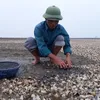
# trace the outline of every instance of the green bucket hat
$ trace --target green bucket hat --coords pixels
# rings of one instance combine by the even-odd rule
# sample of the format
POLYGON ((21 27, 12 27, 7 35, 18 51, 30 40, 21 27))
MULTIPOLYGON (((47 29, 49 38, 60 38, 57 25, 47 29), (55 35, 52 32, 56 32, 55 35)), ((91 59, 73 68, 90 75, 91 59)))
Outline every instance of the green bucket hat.
POLYGON ((61 16, 61 12, 59 8, 55 6, 51 6, 47 8, 45 14, 42 16, 46 19, 55 20, 62 20, 64 18, 61 16))

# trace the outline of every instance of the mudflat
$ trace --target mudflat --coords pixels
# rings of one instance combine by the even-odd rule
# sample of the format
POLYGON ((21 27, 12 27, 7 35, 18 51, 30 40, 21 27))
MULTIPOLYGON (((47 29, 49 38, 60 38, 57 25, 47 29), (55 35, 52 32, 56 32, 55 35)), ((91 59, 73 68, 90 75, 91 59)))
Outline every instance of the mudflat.
MULTIPOLYGON (((72 51, 73 52, 71 56, 72 61, 72 65, 73 64, 71 69, 59 69, 59 67, 51 63, 48 58, 41 58, 41 62, 37 65, 33 65, 32 62, 35 58, 28 52, 24 46, 24 41, 25 43, 26 38, 0 38, 0 61, 15 61, 19 63, 20 63, 20 68, 16 78, 12 79, 4 79, 0 80, 0 99, 3 100, 76 100, 85 99, 87 98, 91 100, 96 98, 98 97, 99 99, 100 91, 100 39, 71 39, 72 51)), ((61 52, 57 55, 63 59, 65 59, 65 55, 63 54, 63 50, 61 50, 61 52)))

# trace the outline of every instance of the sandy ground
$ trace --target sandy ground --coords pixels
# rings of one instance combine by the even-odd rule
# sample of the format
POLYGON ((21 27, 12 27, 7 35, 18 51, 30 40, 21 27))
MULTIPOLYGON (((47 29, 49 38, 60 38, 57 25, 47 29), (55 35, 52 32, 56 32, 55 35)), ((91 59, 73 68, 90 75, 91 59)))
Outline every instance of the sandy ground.
MULTIPOLYGON (((22 81, 20 80, 26 79, 37 80, 38 83, 36 84, 40 85, 37 89, 41 87, 41 82, 50 90, 49 88, 51 88, 51 84, 53 84, 55 83, 57 88, 61 87, 66 90, 65 91, 63 94, 59 92, 56 96, 56 92, 48 91, 52 94, 50 96, 41 92, 37 93, 36 91, 35 93, 39 96, 40 100, 85 100, 97 100, 93 98, 97 98, 96 91, 97 93, 96 89, 100 89, 100 65, 100 39, 71 39, 72 51, 73 51, 72 56, 71 55, 73 65, 71 69, 65 69, 67 70, 57 68, 57 66, 55 66, 50 63, 48 58, 41 58, 41 63, 34 66, 32 63, 33 59, 34 59, 32 55, 24 48, 24 45, 25 39, 7 39, 1 38, 0 41, 0 61, 15 61, 19 63, 20 63, 20 67, 19 71, 17 75, 17 80, 22 81), (60 85, 61 81, 63 85, 67 83, 66 87, 68 86, 67 82, 71 83, 69 87, 71 88, 68 91, 71 93, 69 94, 62 95, 67 91, 64 87, 60 86, 60 85), (90 97, 86 97, 84 96, 88 95, 87 91, 88 89, 85 91, 86 86, 88 88, 92 88, 90 96, 92 99, 85 99, 90 97), (78 88, 81 87, 76 85, 81 84, 79 83, 83 84, 82 88, 83 90, 78 91, 78 88), (75 85, 76 86, 74 90, 73 89, 73 85, 75 85), (87 84, 86 83, 90 82, 91 84, 91 85, 87 84), (78 80, 79 77, 80 82, 76 80, 78 80), (91 94, 93 93, 95 93, 95 95, 91 94), (94 79, 97 79, 95 82, 94 79), (83 78, 85 77, 86 79, 83 78), (58 77, 58 81, 57 79, 58 77), (58 83, 58 87, 57 85, 58 83)), ((30 93, 27 97, 23 95, 23 96, 21 99, 22 94, 20 93, 18 94, 20 95, 16 97, 16 95, 8 95, 4 93, 2 88, 1 88, 3 85, 7 80, 0 80, 1 81, 0 88, 1 93, 0 98, 4 98, 0 100, 39 100, 39 99, 32 99, 32 93, 34 93, 34 90, 30 93)), ((63 52, 60 52, 58 56, 62 57, 63 60, 65 57, 63 54, 63 52)), ((10 81, 9 79, 9 83, 11 83, 10 81)))

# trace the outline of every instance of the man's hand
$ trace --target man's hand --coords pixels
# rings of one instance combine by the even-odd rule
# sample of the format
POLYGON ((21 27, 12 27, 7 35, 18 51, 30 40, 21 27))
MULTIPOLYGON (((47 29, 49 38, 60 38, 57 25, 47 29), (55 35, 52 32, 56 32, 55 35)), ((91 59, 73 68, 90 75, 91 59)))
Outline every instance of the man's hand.
POLYGON ((67 52, 66 57, 65 63, 67 64, 67 67, 71 68, 72 66, 71 57, 70 59, 70 54, 68 53, 67 52))
POLYGON ((50 60, 55 64, 59 66, 61 67, 59 68, 67 68, 68 66, 63 60, 53 54, 49 54, 50 60))

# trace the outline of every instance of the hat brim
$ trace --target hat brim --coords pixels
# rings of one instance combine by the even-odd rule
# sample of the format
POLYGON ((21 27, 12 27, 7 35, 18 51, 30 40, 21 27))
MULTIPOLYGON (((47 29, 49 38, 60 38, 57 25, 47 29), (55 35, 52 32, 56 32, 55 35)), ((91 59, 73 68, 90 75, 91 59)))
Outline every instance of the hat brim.
POLYGON ((62 20, 64 18, 60 15, 53 15, 45 14, 42 16, 46 19, 58 20, 62 20))

